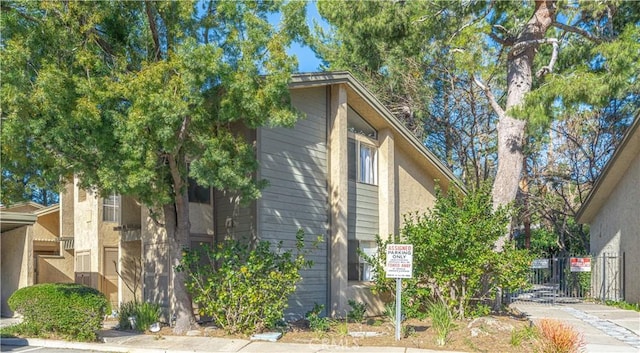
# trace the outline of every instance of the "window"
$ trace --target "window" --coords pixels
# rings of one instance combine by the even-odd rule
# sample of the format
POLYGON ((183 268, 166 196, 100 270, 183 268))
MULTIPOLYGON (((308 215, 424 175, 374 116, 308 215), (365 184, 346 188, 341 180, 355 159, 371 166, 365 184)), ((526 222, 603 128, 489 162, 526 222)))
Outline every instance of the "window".
POLYGON ((374 241, 353 240, 349 240, 348 245, 348 280, 353 281, 373 281, 375 278, 375 271, 373 267, 366 262, 364 258, 360 256, 358 250, 367 255, 367 256, 371 256, 375 255, 377 251, 376 242, 374 241))
POLYGON ((374 185, 377 185, 377 150, 375 146, 356 140, 349 139, 348 144, 348 174, 349 180, 354 180, 358 182, 374 185))
POLYGON ((375 185, 377 183, 376 176, 377 178, 376 168, 377 164, 376 155, 376 147, 360 143, 359 154, 359 164, 358 182, 364 183, 371 184, 375 185))
POLYGON ((107 222, 120 223, 120 196, 114 194, 107 197, 103 198, 103 221, 107 222))
POLYGON ((210 199, 211 197, 210 192, 210 188, 198 185, 194 178, 188 178, 188 198, 189 202, 206 204, 210 204, 210 199))

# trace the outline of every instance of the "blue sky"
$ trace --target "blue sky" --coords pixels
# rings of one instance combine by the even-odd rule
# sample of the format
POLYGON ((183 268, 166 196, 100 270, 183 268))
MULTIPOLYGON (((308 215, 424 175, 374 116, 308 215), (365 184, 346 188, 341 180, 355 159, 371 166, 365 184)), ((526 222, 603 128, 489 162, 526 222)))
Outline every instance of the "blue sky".
MULTIPOLYGON (((299 72, 315 72, 319 71, 320 61, 309 47, 295 43, 289 48, 289 53, 297 55, 298 61, 298 68, 299 72)), ((318 13, 315 1, 309 1, 307 4, 307 24, 313 31, 314 20, 322 25, 323 27, 328 28, 328 26, 318 13)))

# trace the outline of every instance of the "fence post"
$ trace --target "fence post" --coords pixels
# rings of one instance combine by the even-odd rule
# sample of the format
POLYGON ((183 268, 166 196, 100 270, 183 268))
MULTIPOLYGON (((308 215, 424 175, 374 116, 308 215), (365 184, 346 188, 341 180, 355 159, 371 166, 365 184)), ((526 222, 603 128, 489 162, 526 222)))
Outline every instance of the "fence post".
POLYGON ((607 289, 606 272, 606 264, 607 256, 605 251, 603 254, 603 273, 602 288, 603 286, 602 292, 603 294, 601 299, 602 301, 606 301, 607 293, 608 293, 607 289))

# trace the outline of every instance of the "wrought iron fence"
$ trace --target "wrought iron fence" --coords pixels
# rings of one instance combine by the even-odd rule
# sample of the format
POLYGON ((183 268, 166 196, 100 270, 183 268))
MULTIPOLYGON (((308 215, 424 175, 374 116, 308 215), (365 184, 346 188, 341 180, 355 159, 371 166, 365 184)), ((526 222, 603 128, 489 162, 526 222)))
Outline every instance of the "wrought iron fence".
POLYGON ((605 300, 624 300, 624 254, 602 253, 597 255, 587 255, 559 257, 554 257, 534 260, 528 277, 531 288, 510 293, 506 293, 506 302, 514 302, 521 301, 550 304, 561 303, 574 303, 590 298, 605 300))

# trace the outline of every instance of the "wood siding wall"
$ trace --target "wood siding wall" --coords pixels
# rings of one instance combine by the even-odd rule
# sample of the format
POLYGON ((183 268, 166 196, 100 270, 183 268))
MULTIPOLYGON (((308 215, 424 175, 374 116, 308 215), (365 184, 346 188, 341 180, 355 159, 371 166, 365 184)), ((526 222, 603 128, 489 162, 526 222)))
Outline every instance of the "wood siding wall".
POLYGON ((259 145, 260 177, 269 182, 257 204, 259 237, 264 240, 268 240, 276 242, 282 240, 285 248, 295 248, 295 235, 298 229, 304 229, 306 244, 309 248, 318 235, 325 237, 325 241, 309 255, 309 259, 314 262, 313 268, 302 272, 303 280, 297 287, 297 292, 289 299, 289 318, 299 317, 312 308, 310 303, 327 303, 328 280, 327 275, 327 245, 328 217, 326 119, 326 87, 292 90, 292 102, 295 107, 306 114, 306 118, 297 122, 294 128, 262 128, 258 137, 259 145))
POLYGON ((378 187, 375 185, 360 183, 353 181, 349 181, 348 200, 348 239, 351 240, 355 239, 360 240, 375 240, 375 236, 379 233, 379 224, 378 187))

